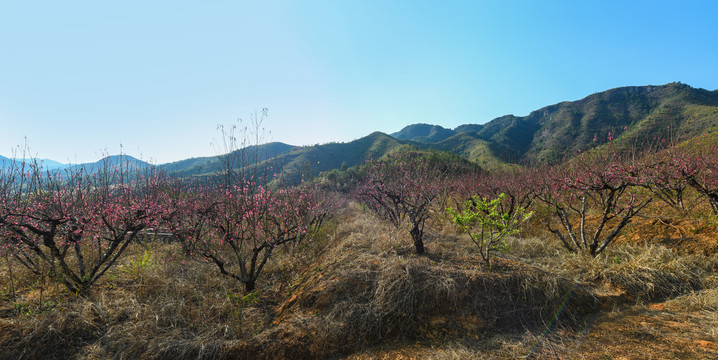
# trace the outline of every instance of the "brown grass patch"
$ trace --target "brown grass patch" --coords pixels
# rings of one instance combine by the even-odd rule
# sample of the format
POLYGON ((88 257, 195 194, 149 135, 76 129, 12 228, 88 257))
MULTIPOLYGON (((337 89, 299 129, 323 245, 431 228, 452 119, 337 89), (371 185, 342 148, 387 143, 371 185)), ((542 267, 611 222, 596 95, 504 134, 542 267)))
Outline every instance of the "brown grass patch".
POLYGON ((554 238, 546 239, 534 238, 532 239, 511 239, 510 244, 513 250, 508 257, 519 259, 539 268, 574 278, 578 282, 600 288, 605 292, 612 289, 619 294, 615 299, 625 302, 646 302, 659 301, 713 286, 715 281, 713 276, 718 269, 718 258, 701 254, 683 254, 663 246, 650 245, 646 246, 623 244, 617 244, 609 248, 595 259, 581 254, 568 253, 554 238))
POLYGON ((561 314, 561 319, 566 321, 579 319, 580 314, 597 310, 597 301, 586 287, 551 273, 507 259, 498 259, 492 269, 485 268, 479 256, 451 256, 444 254, 416 257, 404 247, 412 243, 405 239, 398 243, 401 234, 369 217, 358 217, 339 228, 339 232, 345 235, 306 276, 295 288, 292 295, 280 308, 277 323, 292 328, 307 328, 310 335, 306 342, 309 352, 316 356, 346 353, 376 344, 397 341, 440 341, 453 337, 481 337, 486 333, 540 328, 549 323, 570 293, 568 305, 561 314), (363 229, 355 233, 348 229, 363 229))

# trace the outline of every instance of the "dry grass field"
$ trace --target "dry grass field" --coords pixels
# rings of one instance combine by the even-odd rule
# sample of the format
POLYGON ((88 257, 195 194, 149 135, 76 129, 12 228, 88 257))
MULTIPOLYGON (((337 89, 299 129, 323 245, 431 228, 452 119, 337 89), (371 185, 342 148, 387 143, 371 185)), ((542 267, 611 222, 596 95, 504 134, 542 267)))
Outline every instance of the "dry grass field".
POLYGON ((661 218, 649 213, 628 226, 621 240, 595 259, 569 253, 535 221, 521 236, 509 240, 510 252, 498 254, 491 268, 486 267, 471 242, 439 215, 427 226, 426 245, 428 256, 415 256, 408 232, 394 229, 354 203, 341 211, 313 242, 279 252, 270 260, 255 292, 247 294, 239 282, 220 275, 212 265, 175 260, 176 244, 138 242, 108 275, 84 298, 67 293, 62 286, 26 273, 18 264, 0 263, 0 359, 242 359, 246 358, 301 359, 327 358, 372 359, 718 359, 718 225, 713 217, 684 219, 677 215, 661 218))

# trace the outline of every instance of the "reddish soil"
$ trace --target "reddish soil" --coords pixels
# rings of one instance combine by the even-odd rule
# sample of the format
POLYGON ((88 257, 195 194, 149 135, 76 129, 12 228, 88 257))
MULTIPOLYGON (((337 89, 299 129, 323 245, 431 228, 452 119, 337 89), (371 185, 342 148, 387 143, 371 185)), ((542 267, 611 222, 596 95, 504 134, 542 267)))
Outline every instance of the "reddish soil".
POLYGON ((636 218, 627 230, 625 235, 620 237, 617 242, 629 243, 662 245, 682 252, 691 253, 704 253, 708 255, 718 254, 718 224, 699 219, 642 218, 636 218))

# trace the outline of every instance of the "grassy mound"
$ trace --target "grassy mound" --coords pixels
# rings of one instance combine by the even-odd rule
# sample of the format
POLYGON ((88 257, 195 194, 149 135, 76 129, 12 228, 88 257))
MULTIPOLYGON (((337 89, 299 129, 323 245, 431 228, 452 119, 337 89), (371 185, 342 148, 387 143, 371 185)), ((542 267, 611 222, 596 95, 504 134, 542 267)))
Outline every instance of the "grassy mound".
POLYGON ((453 337, 485 338, 487 333, 504 332, 512 333, 541 328, 552 321, 560 309, 559 320, 569 324, 598 309, 598 301, 588 288, 569 279, 511 260, 499 259, 492 269, 485 268, 480 256, 414 256, 400 233, 358 213, 338 229, 338 242, 296 282, 286 300, 279 306, 273 328, 259 337, 265 345, 256 347, 243 346, 237 349, 236 355, 265 350, 263 356, 276 357, 275 349, 293 348, 292 357, 323 357, 349 353, 373 345, 417 340, 441 342, 453 337))

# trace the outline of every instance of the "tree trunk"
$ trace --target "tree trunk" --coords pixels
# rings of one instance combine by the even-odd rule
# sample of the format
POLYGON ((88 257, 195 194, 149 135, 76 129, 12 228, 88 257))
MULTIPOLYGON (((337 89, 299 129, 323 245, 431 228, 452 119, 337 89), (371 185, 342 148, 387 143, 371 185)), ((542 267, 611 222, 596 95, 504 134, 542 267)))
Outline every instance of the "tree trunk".
POLYGON ((708 194, 710 204, 714 215, 718 215, 718 195, 714 194, 710 194, 709 196, 708 194))
POLYGON ((247 281, 243 281, 243 282, 245 289, 245 293, 249 293, 253 291, 255 288, 255 281, 253 280, 249 280, 247 281))
POLYGON ((425 253, 425 251, 423 243, 423 232, 419 229, 418 225, 416 225, 411 229, 410 233, 414 242, 415 247, 416 251, 417 254, 421 255, 425 253))
POLYGON ((11 301, 15 301, 16 297, 15 287, 14 282, 14 277, 12 269, 12 263, 8 256, 6 259, 9 271, 10 278, 11 290, 12 294, 11 301))

